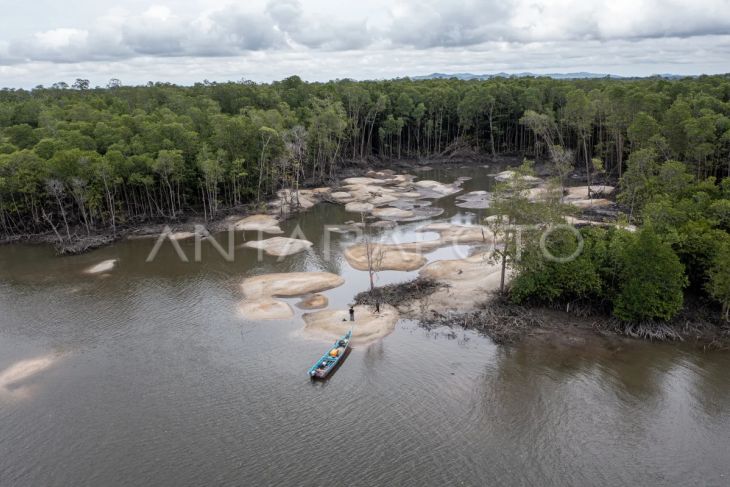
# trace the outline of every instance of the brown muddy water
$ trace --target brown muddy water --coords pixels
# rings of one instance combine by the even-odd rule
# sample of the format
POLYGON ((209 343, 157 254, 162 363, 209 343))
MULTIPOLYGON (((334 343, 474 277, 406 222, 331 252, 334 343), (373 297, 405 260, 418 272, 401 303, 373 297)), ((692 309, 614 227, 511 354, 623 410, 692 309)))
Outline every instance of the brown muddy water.
MULTIPOLYGON (((345 307, 356 293, 367 288, 367 273, 351 269, 341 255, 340 244, 351 242, 354 236, 333 234, 329 260, 321 225, 342 223, 354 217, 335 205, 321 204, 283 225, 287 236, 298 225, 315 246, 309 251, 284 258, 266 257, 258 263, 256 250, 240 248, 229 263, 203 241, 201 262, 194 262, 194 241, 180 242, 191 262, 181 262, 168 241, 152 263, 145 262, 154 240, 125 241, 83 256, 58 258, 48 247, 8 246, 0 248, 0 486, 221 485, 518 485, 541 486, 730 485, 730 354, 702 351, 685 346, 628 342, 617 348, 596 344, 571 347, 530 341, 506 348, 470 332, 443 330, 426 331, 410 321, 401 321, 393 334, 372 346, 354 349, 342 367, 326 383, 310 383, 305 371, 329 346, 301 335, 300 309, 290 321, 249 322, 237 312, 242 278, 263 273, 318 270, 338 273, 347 280, 344 286, 325 292, 331 307, 345 307), (105 259, 120 259, 109 274, 85 275, 82 270, 105 259)), ((451 181, 457 176, 472 176, 464 191, 489 189, 488 169, 474 168, 419 174, 423 178, 451 181)), ((453 196, 433 202, 447 211, 435 220, 473 223, 481 210, 456 209, 453 196)), ((436 237, 413 232, 423 221, 380 232, 382 238, 410 239, 436 237)), ((416 273, 380 272, 377 284, 407 280, 416 273)), ((452 258, 467 249, 449 247, 428 255, 429 260, 452 258)))

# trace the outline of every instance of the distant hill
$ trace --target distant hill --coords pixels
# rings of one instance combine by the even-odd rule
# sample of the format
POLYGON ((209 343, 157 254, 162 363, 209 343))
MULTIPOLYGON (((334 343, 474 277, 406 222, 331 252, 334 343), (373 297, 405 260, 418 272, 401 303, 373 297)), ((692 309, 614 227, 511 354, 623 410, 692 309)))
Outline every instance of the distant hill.
MULTIPOLYGON (((432 73, 428 75, 414 76, 411 78, 415 80, 432 79, 448 79, 455 78, 463 80, 484 80, 499 77, 509 78, 510 77, 547 77, 555 79, 598 79, 602 78, 621 79, 630 79, 631 77, 622 76, 604 73, 579 72, 569 73, 553 73, 541 74, 528 72, 514 73, 509 73, 499 72, 501 73, 489 74, 455 73, 451 74, 441 73, 432 73)), ((673 74, 657 74, 651 76, 656 76, 668 79, 676 79, 685 77, 685 76, 673 74)))

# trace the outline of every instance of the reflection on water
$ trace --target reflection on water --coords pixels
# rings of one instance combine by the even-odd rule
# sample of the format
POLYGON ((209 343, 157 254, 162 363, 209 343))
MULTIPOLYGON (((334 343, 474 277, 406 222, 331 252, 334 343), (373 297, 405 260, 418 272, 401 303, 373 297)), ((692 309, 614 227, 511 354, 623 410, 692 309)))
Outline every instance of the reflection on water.
MULTIPOLYGON (((246 322, 236 312, 243 277, 269 272, 326 271, 343 275, 346 285, 325 292, 333 307, 342 307, 368 285, 367 273, 352 270, 338 250, 356 239, 355 234, 332 234, 332 258, 325 257, 323 226, 353 219, 339 206, 322 204, 283 225, 286 236, 298 225, 315 245, 312 250, 281 259, 266 256, 258 263, 255 250, 238 248, 231 263, 204 242, 202 262, 181 263, 170 245, 164 245, 154 263, 144 262, 154 240, 125 241, 80 257, 56 258, 48 247, 0 247, 0 485, 319 485, 327 483, 359 485, 728 485, 730 458, 726 442, 730 435, 730 359, 724 353, 703 353, 684 347, 629 342, 567 346, 530 341, 504 348, 470 332, 440 329, 429 331, 403 320, 392 335, 371 347, 355 348, 330 382, 312 385, 305 372, 328 343, 301 338, 300 309, 290 321, 246 322), (104 276, 83 275, 83 270, 106 259, 119 259, 116 269, 104 276)), ((459 210, 450 196, 433 204, 446 210, 440 218, 465 224, 477 221, 483 210, 459 210)), ((405 224, 377 234, 381 240, 429 240, 436 235, 414 232, 423 222, 405 224)), ((464 190, 490 189, 483 168, 457 172, 471 177, 464 190)), ((377 284, 406 280, 416 273, 381 272, 377 284)), ((460 249, 445 248, 428 255, 428 259, 453 258, 460 249)), ((456 172, 424 173, 425 178, 451 181, 456 172)), ((194 256, 194 241, 179 242, 187 255, 194 256)), ((238 234, 236 244, 257 236, 238 234)))

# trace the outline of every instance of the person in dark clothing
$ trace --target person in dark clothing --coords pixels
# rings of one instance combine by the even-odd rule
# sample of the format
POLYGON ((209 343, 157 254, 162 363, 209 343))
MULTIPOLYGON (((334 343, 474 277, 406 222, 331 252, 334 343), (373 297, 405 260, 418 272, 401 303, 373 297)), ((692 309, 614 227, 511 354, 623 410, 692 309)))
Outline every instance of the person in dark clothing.
POLYGON ((376 313, 380 313, 380 305, 379 301, 376 301, 375 305, 375 309, 376 313))
POLYGON ((355 319, 355 314, 354 307, 352 306, 350 306, 349 311, 350 321, 354 321, 355 319))

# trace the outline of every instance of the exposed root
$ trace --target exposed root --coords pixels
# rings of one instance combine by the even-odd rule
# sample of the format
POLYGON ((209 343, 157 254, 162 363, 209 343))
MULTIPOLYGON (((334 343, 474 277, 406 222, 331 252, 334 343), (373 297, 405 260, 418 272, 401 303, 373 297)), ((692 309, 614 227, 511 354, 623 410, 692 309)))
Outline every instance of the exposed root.
POLYGON ((428 329, 443 326, 453 327, 458 326, 485 334, 497 344, 505 344, 514 343, 534 329, 542 326, 543 322, 540 316, 539 311, 507 303, 497 299, 484 304, 481 309, 466 313, 452 313, 442 314, 433 312, 420 318, 420 324, 428 329))
POLYGON ((650 322, 634 323, 628 323, 615 319, 611 319, 606 325, 607 328, 612 329, 616 332, 634 338, 655 341, 683 341, 682 335, 674 328, 665 323, 650 322))

